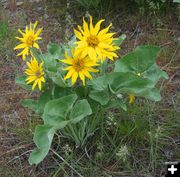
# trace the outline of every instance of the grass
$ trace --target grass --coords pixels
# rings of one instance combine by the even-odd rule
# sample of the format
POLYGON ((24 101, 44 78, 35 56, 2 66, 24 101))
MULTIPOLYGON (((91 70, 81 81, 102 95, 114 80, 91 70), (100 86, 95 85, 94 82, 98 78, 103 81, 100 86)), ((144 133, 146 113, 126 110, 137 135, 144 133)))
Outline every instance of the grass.
POLYGON ((49 156, 45 159, 53 159, 53 166, 50 172, 50 176, 57 177, 63 175, 68 177, 72 174, 76 175, 78 174, 86 177, 101 176, 132 176, 136 173, 136 176, 159 176, 164 169, 163 162, 171 160, 163 155, 170 146, 175 153, 176 148, 171 146, 168 142, 173 140, 173 136, 177 136, 179 134, 172 130, 180 123, 177 119, 178 112, 171 110, 165 113, 170 116, 172 120, 166 119, 160 123, 158 117, 160 109, 159 106, 147 101, 143 101, 134 105, 130 106, 128 112, 121 112, 111 113, 107 117, 112 116, 107 120, 111 122, 106 122, 102 133, 97 131, 95 136, 90 138, 85 147, 80 148, 76 148, 73 143, 65 139, 61 138, 61 142, 59 145, 57 135, 49 156))
POLYGON ((12 56, 10 51, 12 50, 15 44, 15 35, 17 32, 13 29, 10 28, 8 23, 7 19, 5 19, 0 22, 0 41, 1 39, 0 47, 0 55, 1 57, 5 57, 7 61, 12 60, 12 56))
MULTIPOLYGON (((128 111, 116 110, 110 110, 104 114, 104 122, 102 131, 97 130, 94 136, 89 137, 86 145, 80 148, 76 148, 75 144, 68 139, 62 137, 61 133, 57 134, 54 139, 52 148, 44 161, 38 166, 30 166, 27 160, 30 153, 34 146, 32 140, 34 128, 39 121, 38 117, 36 117, 20 107, 13 108, 20 104, 20 98, 31 97, 18 88, 14 87, 14 78, 10 78, 2 79, 2 91, 8 91, 9 94, 3 95, 2 99, 6 104, 2 104, 0 115, 2 118, 0 123, 2 128, 0 131, 2 138, 2 143, 0 147, 0 152, 7 152, 0 162, 0 176, 7 177, 5 176, 17 177, 30 176, 57 177, 61 176, 68 177, 72 176, 97 177, 101 176, 106 177, 131 177, 135 176, 142 177, 158 177, 164 175, 164 161, 175 161, 180 159, 180 153, 178 149, 178 142, 180 131, 178 127, 180 126, 178 107, 178 93, 176 89, 177 84, 171 76, 176 75, 176 71, 178 66, 177 53, 179 46, 173 39, 178 37, 175 30, 164 21, 160 31, 155 28, 150 31, 146 29, 153 27, 145 22, 139 21, 139 17, 131 15, 119 19, 115 18, 118 13, 112 12, 109 7, 108 13, 112 15, 115 29, 120 29, 126 31, 128 37, 132 35, 137 24, 139 23, 142 29, 142 33, 138 33, 126 40, 122 47, 122 53, 131 50, 135 44, 149 43, 163 46, 161 54, 159 58, 159 64, 166 69, 169 73, 171 81, 162 82, 162 92, 163 98, 161 102, 155 103, 146 100, 136 99, 136 104, 128 106, 128 111), (8 90, 6 84, 13 88, 8 90), (12 113, 17 111, 17 117, 12 113), (127 21, 128 25, 124 24, 123 21, 127 21), (21 92, 20 96, 14 93, 21 92), (7 130, 5 132, 5 122, 7 130), (169 27, 173 29, 168 31, 169 27)), ((15 75, 18 63, 14 62, 15 58, 13 48, 16 42, 14 38, 17 32, 11 27, 7 20, 3 20, 0 24, 0 38, 1 42, 0 47, 1 66, 10 68, 10 74, 15 75)), ((70 15, 76 20, 83 20, 77 16, 84 15, 85 11, 80 7, 81 11, 70 15)), ((64 10, 59 9, 55 13, 56 16, 64 16, 67 10, 62 4, 64 10)), ((77 5, 70 9, 70 14, 77 5)), ((67 23, 67 28, 72 25, 67 23)), ((48 31, 53 30, 48 27, 48 31)), ((102 15, 104 12, 102 7, 102 15)), ((0 74, 3 76, 5 72, 0 74)))

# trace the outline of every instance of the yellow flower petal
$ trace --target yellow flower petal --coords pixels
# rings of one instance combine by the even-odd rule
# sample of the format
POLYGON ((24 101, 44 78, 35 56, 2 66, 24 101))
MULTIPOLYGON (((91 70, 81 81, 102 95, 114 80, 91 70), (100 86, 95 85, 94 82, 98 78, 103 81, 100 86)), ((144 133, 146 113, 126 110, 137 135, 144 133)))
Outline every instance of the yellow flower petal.
POLYGON ((84 31, 88 36, 90 34, 87 22, 85 20, 83 16, 83 27, 84 31))
POLYGON ((101 20, 99 20, 97 24, 95 26, 94 31, 94 35, 97 35, 100 29, 100 26, 103 21, 105 20, 103 19, 101 20))
POLYGON ((78 77, 78 73, 74 72, 72 76, 72 85, 74 85, 78 77))
POLYGON ((13 49, 15 50, 23 48, 27 47, 25 46, 27 45, 23 43, 18 45, 13 49))
POLYGON ((42 85, 41 80, 38 80, 38 87, 40 91, 42 89, 42 85))
POLYGON ((85 78, 82 72, 80 70, 79 75, 79 76, 82 81, 83 85, 85 85, 85 78))
POLYGON ((33 46, 34 47, 38 49, 39 49, 39 45, 36 43, 34 43, 33 46))
POLYGON ((32 90, 34 90, 38 82, 38 80, 35 80, 34 84, 33 82, 32 90))
POLYGON ((70 78, 70 76, 71 78, 74 72, 74 70, 70 70, 64 78, 64 80, 66 80, 70 78))
POLYGON ((83 70, 82 72, 87 78, 92 79, 92 77, 88 71, 87 70, 83 70))

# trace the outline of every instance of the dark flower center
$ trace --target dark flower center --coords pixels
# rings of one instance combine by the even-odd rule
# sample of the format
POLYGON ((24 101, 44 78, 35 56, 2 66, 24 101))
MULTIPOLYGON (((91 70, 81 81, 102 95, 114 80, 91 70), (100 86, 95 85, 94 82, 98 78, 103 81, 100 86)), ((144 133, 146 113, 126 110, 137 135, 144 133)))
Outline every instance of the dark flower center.
POLYGON ((90 35, 87 39, 87 41, 88 45, 94 48, 95 47, 98 45, 99 41, 97 37, 98 36, 90 35))

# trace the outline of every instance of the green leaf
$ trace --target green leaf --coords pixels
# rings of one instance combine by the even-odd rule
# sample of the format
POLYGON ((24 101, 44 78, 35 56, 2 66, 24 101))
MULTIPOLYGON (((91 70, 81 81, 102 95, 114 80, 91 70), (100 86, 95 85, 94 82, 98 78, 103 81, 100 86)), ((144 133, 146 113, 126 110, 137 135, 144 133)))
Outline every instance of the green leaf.
POLYGON ((76 87, 75 90, 75 91, 79 98, 84 99, 82 98, 86 98, 86 94, 87 96, 89 92, 88 87, 85 87, 80 85, 76 87))
POLYGON ((69 95, 74 93, 71 88, 67 87, 68 88, 58 87, 60 86, 55 86, 53 94, 54 98, 58 98, 62 97, 66 95, 69 95))
POLYGON ((154 83, 150 80, 143 78, 132 73, 126 73, 116 72, 118 73, 113 73, 109 75, 108 74, 108 78, 111 90, 116 94, 121 93, 133 94, 137 96, 140 96, 151 99, 151 100, 158 101, 160 100, 160 95, 157 89, 154 88, 154 83))
POLYGON ((93 113, 95 112, 99 112, 98 111, 101 106, 98 102, 94 100, 89 97, 88 96, 88 101, 91 107, 93 113))
MULTIPOLYGON (((68 52, 69 55, 71 56, 72 53, 71 52, 74 47, 75 49, 76 44, 74 43, 78 40, 76 40, 76 36, 75 35, 73 36, 69 39, 68 40, 67 44, 63 45, 62 46, 62 47, 64 51, 65 53, 65 51, 68 52)), ((59 58, 62 59, 64 58, 59 58)))
POLYGON ((118 36, 120 37, 113 41, 113 42, 116 46, 120 46, 125 39, 126 39, 126 35, 124 34, 120 35, 122 36, 118 36))
POLYGON ((38 52, 40 51, 38 49, 34 48, 30 48, 30 50, 35 58, 36 58, 37 61, 40 62, 42 61, 42 54, 41 56, 38 52))
POLYGON ((37 100, 29 99, 24 99, 26 100, 22 100, 21 103, 22 106, 30 109, 34 111, 35 112, 36 112, 38 108, 37 104, 38 106, 38 101, 37 100))
POLYGON ((147 79, 145 79, 132 73, 116 72, 108 75, 108 78, 111 89, 115 92, 124 91, 127 93, 126 91, 131 91, 129 92, 130 94, 132 90, 133 91, 138 93, 147 88, 153 88, 154 86, 153 82, 147 79))
POLYGON ((56 56, 54 59, 54 56, 48 53, 47 54, 43 54, 42 57, 43 60, 45 64, 44 64, 46 69, 49 71, 56 72, 57 72, 57 65, 56 56))
POLYGON ((89 81, 88 84, 89 85, 91 85, 95 91, 96 90, 101 91, 107 89, 108 88, 108 84, 107 75, 103 75, 105 76, 98 77, 94 79, 89 81))
POLYGON ((155 64, 153 65, 147 70, 143 73, 142 72, 142 77, 148 78, 149 79, 153 81, 155 85, 157 83, 160 78, 168 79, 168 76, 166 72, 159 69, 159 67, 155 64))
POLYGON ((75 94, 70 94, 72 95, 65 96, 58 99, 55 99, 48 102, 45 106, 44 110, 43 119, 45 123, 56 127, 59 128, 65 127, 67 125, 68 121, 66 118, 68 113, 72 108, 77 98, 77 95, 75 94))
POLYGON ((105 105, 106 110, 107 109, 114 108, 121 108, 125 111, 127 111, 127 107, 123 100, 121 99, 113 99, 109 101, 107 105, 105 105))
POLYGON ((48 75, 52 80, 52 81, 60 87, 61 87, 65 88, 66 86, 66 84, 60 73, 50 72, 52 71, 47 71, 48 75))
POLYGON ((70 117, 71 123, 75 123, 74 124, 80 121, 87 116, 92 114, 92 111, 90 106, 87 100, 85 99, 81 100, 77 101, 77 102, 74 106, 71 112, 70 117))
POLYGON ((152 46, 148 45, 150 46, 141 46, 137 47, 134 51, 126 55, 119 60, 117 60, 115 64, 115 68, 114 71, 117 72, 132 72, 136 74, 141 73, 142 73, 145 71, 154 64, 157 57, 159 53, 160 49, 160 48, 156 46, 152 46))
POLYGON ((136 94, 137 96, 141 96, 149 99, 153 101, 160 101, 161 99, 160 91, 156 88, 151 88, 153 89, 147 89, 140 93, 141 94, 136 94))
POLYGON ((123 100, 119 99, 115 102, 117 102, 116 105, 117 103, 117 107, 119 107, 123 109, 125 111, 127 111, 127 107, 123 100))
POLYGON ((42 115, 44 111, 45 104, 50 100, 51 100, 52 97, 50 91, 47 91, 43 92, 38 100, 26 99, 21 101, 22 106, 26 107, 34 111, 38 114, 42 115))
POLYGON ((39 114, 43 114, 44 110, 44 108, 47 102, 48 102, 52 99, 51 90, 47 90, 43 92, 42 93, 38 101, 38 105, 36 106, 38 106, 37 113, 39 114))
MULTIPOLYGON (((17 77, 16 78, 15 83, 19 85, 23 88, 30 91, 32 90, 32 86, 27 84, 26 85, 25 79, 26 81, 26 77, 24 74, 23 76, 17 77)), ((37 91, 36 87, 35 90, 37 91)))
POLYGON ((52 55, 54 59, 57 59, 64 58, 64 51, 60 45, 52 43, 50 43, 50 45, 49 43, 47 47, 48 53, 52 55))
POLYGON ((130 72, 128 73, 127 71, 126 73, 122 72, 113 72, 115 73, 108 74, 97 78, 92 81, 89 82, 93 89, 101 91, 107 90, 108 86, 111 92, 111 93, 115 94, 122 93, 133 94, 137 96, 140 96, 151 99, 151 100, 158 101, 160 100, 160 95, 158 91, 154 88, 154 84, 153 81, 150 80, 137 75, 130 72))
POLYGON ((64 58, 64 50, 61 46, 56 44, 50 43, 49 45, 48 43, 47 50, 48 48, 48 52, 47 54, 43 54, 42 57, 43 61, 44 59, 46 69, 49 71, 57 72, 57 68, 58 68, 59 61, 56 61, 63 58, 64 58))
POLYGON ((180 0, 173 0, 174 3, 180 3, 180 0))
POLYGON ((110 98, 108 90, 99 91, 95 90, 92 90, 89 95, 90 98, 98 102, 102 105, 105 105, 109 102, 110 98))
POLYGON ((75 47, 75 43, 77 40, 76 41, 76 36, 75 35, 71 37, 68 43, 69 46, 73 48, 75 47))
POLYGON ((38 148, 34 149, 32 153, 30 154, 29 161, 30 164, 37 164, 41 162, 45 157, 48 154, 52 141, 54 135, 56 130, 51 126, 47 125, 37 125, 37 126, 35 130, 34 138, 33 139, 37 147, 38 148))

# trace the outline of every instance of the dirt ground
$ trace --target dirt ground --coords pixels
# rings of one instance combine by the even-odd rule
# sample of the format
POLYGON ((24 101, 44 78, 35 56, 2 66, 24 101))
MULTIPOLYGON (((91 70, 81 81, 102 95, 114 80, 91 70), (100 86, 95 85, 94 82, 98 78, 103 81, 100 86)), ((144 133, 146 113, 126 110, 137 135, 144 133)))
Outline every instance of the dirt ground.
MULTIPOLYGON (((32 141, 32 133, 35 123, 29 118, 35 116, 32 114, 27 112, 20 104, 21 99, 30 97, 34 94, 25 91, 15 84, 15 76, 23 70, 24 64, 22 60, 17 57, 12 45, 17 43, 9 37, 6 39, 11 41, 11 45, 4 39, 3 44, 7 47, 0 52, 0 176, 4 177, 13 176, 34 176, 31 174, 36 174, 37 177, 44 177, 48 176, 48 168, 50 168, 49 162, 46 161, 38 167, 32 167, 29 165, 27 160, 32 148, 34 145, 32 141)), ((177 19, 172 20, 175 17, 170 17, 162 18, 160 23, 155 25, 151 22, 144 20, 140 20, 135 15, 129 14, 121 14, 111 15, 111 19, 107 17, 107 24, 112 21, 114 25, 112 30, 118 31, 118 35, 125 33, 128 37, 122 46, 121 55, 123 55, 137 46, 145 44, 155 44, 162 47, 162 53, 158 60, 158 64, 169 74, 169 79, 163 83, 162 92, 163 99, 160 104, 162 108, 158 111, 162 113, 159 115, 162 120, 168 109, 180 110, 180 60, 179 46, 180 36, 180 31, 177 19)), ((82 17, 79 15, 66 12, 65 16, 54 14, 54 11, 50 8, 46 7, 45 1, 18 1, 17 7, 14 11, 8 4, 7 1, 2 1, 0 8, 0 20, 7 19, 10 30, 13 29, 12 36, 18 34, 15 32, 18 28, 22 28, 31 21, 39 21, 39 25, 44 27, 42 36, 43 40, 41 44, 43 50, 45 50, 46 46, 49 42, 59 43, 66 41, 66 37, 70 35, 77 22, 81 22, 82 17)), ((179 149, 179 135, 175 133, 173 149, 179 149)), ((167 151, 167 156, 173 156, 175 152, 167 151)))

